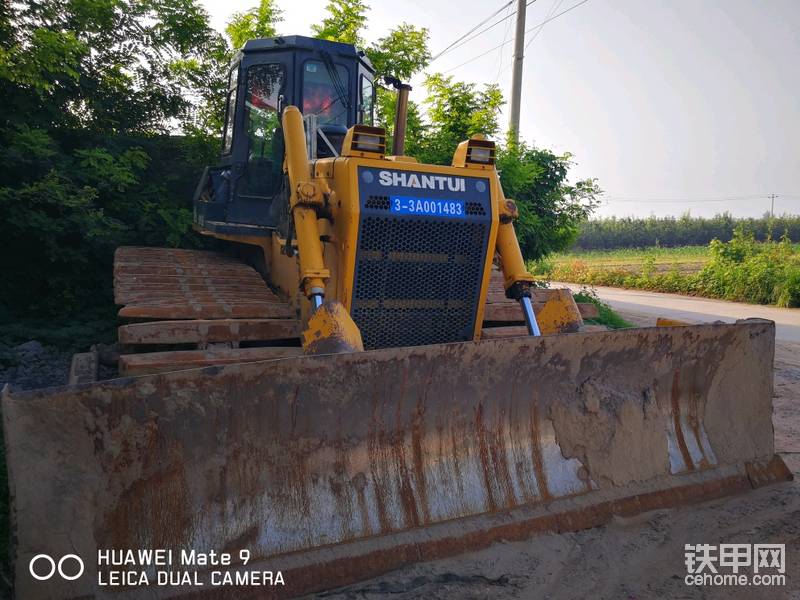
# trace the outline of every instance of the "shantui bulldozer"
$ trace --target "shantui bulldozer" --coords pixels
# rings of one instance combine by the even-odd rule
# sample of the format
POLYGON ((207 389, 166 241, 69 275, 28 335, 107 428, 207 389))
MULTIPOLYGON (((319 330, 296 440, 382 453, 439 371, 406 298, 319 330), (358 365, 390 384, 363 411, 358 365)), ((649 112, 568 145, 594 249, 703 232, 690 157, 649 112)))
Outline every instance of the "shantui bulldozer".
MULTIPOLYGON (((736 493, 792 477, 773 449, 772 403, 773 322, 759 321, 584 332, 579 311, 567 290, 538 290, 527 270, 514 231, 515 203, 502 194, 492 142, 476 135, 453 148, 452 166, 424 165, 403 153, 408 86, 394 80, 398 106, 390 151, 384 129, 373 125, 374 71, 366 56, 350 45, 294 36, 248 41, 231 66, 221 162, 204 172, 194 197, 195 228, 219 244, 213 251, 126 247, 117 249, 114 268, 115 300, 121 307, 119 378, 3 395, 2 408, 11 496, 16 595, 20 598, 242 598, 289 597, 341 586, 406 564, 461 553, 497 542, 602 525, 614 515, 627 515, 736 493), (98 561, 98 552, 140 549, 232 553, 231 572, 281 571, 283 586, 213 586, 202 567, 197 576, 207 585, 107 587, 99 584, 113 567, 98 561), (67 576, 46 577, 49 565, 31 560, 43 554, 55 560, 75 554, 86 568, 77 576, 73 558, 67 576)), ((151 577, 157 565, 140 566, 151 577)))

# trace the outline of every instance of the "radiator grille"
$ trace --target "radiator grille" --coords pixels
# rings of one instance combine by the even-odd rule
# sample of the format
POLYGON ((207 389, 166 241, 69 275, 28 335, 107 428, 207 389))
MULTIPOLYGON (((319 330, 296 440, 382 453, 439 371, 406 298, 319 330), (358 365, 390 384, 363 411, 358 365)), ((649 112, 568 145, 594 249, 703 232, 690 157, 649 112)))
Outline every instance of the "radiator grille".
POLYGON ((442 220, 365 215, 361 219, 351 315, 361 331, 365 349, 433 344, 472 339, 487 244, 489 222, 442 220))

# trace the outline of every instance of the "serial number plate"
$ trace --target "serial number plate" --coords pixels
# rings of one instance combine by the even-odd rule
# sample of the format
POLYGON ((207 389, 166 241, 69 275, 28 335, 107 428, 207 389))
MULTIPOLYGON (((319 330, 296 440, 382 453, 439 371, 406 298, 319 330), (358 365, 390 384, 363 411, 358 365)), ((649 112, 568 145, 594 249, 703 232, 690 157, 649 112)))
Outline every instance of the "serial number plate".
POLYGON ((459 218, 465 216, 465 206, 463 200, 450 200, 418 198, 402 196, 391 196, 391 211, 395 213, 404 214, 415 214, 459 218))

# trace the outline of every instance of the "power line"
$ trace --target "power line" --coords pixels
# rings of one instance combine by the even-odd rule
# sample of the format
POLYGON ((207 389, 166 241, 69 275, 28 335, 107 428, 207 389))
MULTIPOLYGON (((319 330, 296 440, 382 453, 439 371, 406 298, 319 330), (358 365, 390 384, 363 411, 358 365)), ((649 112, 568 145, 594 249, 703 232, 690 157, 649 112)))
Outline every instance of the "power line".
MULTIPOLYGON (((432 58, 429 62, 433 62, 446 53, 457 44, 491 19, 504 10, 513 4, 513 0, 510 0, 499 9, 487 17, 440 52, 432 58)), ((506 19, 511 15, 507 15, 505 18, 498 22, 499 23, 506 19)))
MULTIPOLYGON (((556 10, 560 7, 564 0, 555 0, 545 18, 551 17, 556 10)), ((527 50, 543 29, 544 25, 538 26, 537 27, 535 32, 531 39, 526 44, 524 49, 527 50)), ((501 63, 496 77, 494 81, 495 84, 499 79, 500 74, 503 70, 502 59, 502 48, 500 53, 501 59, 501 63)), ((506 65, 506 69, 513 64, 513 62, 506 65)))
MULTIPOLYGON (((512 40, 508 40, 479 54, 456 66, 441 72, 444 74, 455 70, 461 67, 487 55, 491 52, 508 44, 512 40)), ((530 29, 526 30, 526 34, 531 32, 550 22, 589 1, 590 0, 581 0, 581 1, 565 10, 541 22, 530 29)))
MULTIPOLYGON (((494 80, 494 84, 498 81, 502 70, 503 64, 503 48, 501 47, 498 60, 498 68, 497 73, 494 80)), ((509 35, 511 22, 509 21, 506 26, 503 40, 504 44, 508 38, 508 33, 509 35)), ((509 14, 507 17, 511 15, 509 14)))
MULTIPOLYGON (((550 18, 555 11, 559 9, 564 0, 557 0, 552 6, 546 17, 546 18, 550 18)), ((524 48, 527 50, 528 48, 538 36, 543 29, 544 25, 540 25, 533 35, 524 48)))
MULTIPOLYGON (((475 39, 500 24, 508 20, 517 13, 516 9, 507 15, 499 20, 471 36, 467 39, 463 39, 467 34, 452 44, 445 50, 441 52, 429 62, 432 62, 445 54, 453 51, 475 39)), ((537 1, 538 0, 529 0, 526 4, 526 8, 537 1)), ((505 5, 503 8, 507 7, 509 5, 505 5)))

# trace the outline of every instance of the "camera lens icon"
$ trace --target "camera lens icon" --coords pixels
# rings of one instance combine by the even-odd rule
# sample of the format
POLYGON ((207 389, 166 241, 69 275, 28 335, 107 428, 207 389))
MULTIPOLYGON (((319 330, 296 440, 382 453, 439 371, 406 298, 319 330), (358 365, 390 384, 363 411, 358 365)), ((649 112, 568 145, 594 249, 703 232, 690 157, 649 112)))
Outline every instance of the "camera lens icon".
POLYGON ((64 579, 70 581, 78 579, 84 573, 84 564, 81 558, 74 554, 69 554, 65 555, 57 562, 50 556, 46 554, 38 554, 32 558, 29 564, 29 571, 32 577, 40 581, 48 580, 54 576, 56 572, 64 579))

